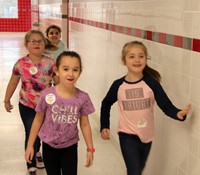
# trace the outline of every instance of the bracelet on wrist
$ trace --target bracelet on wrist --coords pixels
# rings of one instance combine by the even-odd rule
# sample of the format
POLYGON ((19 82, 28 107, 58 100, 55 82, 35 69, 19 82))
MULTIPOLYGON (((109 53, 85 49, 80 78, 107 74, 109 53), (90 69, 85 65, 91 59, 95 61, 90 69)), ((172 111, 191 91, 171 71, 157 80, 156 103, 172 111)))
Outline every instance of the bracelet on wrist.
POLYGON ((95 153, 93 152, 95 152, 95 148, 87 148, 87 152, 95 153))

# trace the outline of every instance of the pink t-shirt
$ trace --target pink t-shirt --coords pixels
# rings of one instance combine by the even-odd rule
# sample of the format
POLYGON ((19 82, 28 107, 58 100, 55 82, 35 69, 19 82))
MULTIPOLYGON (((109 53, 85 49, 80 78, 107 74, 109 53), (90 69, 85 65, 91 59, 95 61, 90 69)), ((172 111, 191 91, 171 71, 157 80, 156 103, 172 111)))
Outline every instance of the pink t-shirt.
POLYGON ((144 81, 140 81, 139 83, 133 84, 129 84, 125 82, 122 83, 118 91, 118 96, 119 114, 119 118, 118 131, 121 132, 127 133, 134 134, 139 136, 142 142, 146 143, 151 142, 154 136, 154 124, 153 107, 155 102, 154 95, 152 90, 149 86, 148 87, 144 81))
POLYGON ((49 145, 54 148, 63 148, 68 147, 78 142, 79 138, 78 133, 78 129, 77 125, 79 120, 81 116, 87 116, 95 111, 95 110, 88 94, 84 92, 79 89, 76 90, 76 94, 73 98, 67 99, 60 97, 57 93, 55 87, 51 87, 43 91, 42 92, 39 102, 36 108, 36 112, 45 112, 45 117, 43 123, 38 134, 41 140, 49 145))
POLYGON ((54 60, 48 57, 44 56, 42 58, 40 62, 36 64, 32 62, 28 56, 25 56, 17 61, 14 66, 13 70, 13 74, 20 77, 21 79, 21 87, 19 95, 19 101, 24 105, 31 108, 35 109, 35 108, 37 104, 42 90, 46 89, 49 85, 54 73, 55 68, 55 64, 54 60))
POLYGON ((101 111, 100 121, 101 125, 101 130, 105 128, 110 128, 110 114, 111 106, 118 100, 119 114, 118 132, 124 132, 122 133, 137 135, 143 143, 147 143, 152 141, 154 136, 154 112, 153 112, 155 101, 160 109, 168 116, 176 120, 183 121, 186 119, 186 115, 182 120, 177 117, 177 113, 181 110, 174 106, 170 100, 162 87, 158 81, 153 78, 148 76, 144 76, 143 78, 138 81, 134 82, 130 82, 126 81, 125 76, 121 78, 114 81, 102 102, 101 111))

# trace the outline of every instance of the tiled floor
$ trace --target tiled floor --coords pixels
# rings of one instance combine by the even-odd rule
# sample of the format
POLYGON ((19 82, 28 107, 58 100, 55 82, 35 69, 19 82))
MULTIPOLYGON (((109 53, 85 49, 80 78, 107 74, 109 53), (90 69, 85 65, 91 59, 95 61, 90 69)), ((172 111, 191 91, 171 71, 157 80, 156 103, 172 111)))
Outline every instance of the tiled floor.
MULTIPOLYGON (((24 131, 22 123, 19 115, 17 103, 18 103, 18 89, 14 94, 11 101, 14 106, 12 113, 7 113, 4 108, 2 101, 3 101, 6 88, 8 82, 10 77, 12 68, 17 59, 25 55, 26 54, 26 50, 23 45, 24 33, 20 34, 16 33, 0 33, 0 97, 1 101, 0 110, 0 175, 25 175, 26 167, 24 157, 24 131)), ((121 157, 117 141, 113 139, 109 141, 105 141, 100 138, 98 122, 98 117, 92 115, 90 119, 93 133, 93 138, 96 150, 94 163, 91 168, 84 168, 85 162, 86 150, 85 144, 80 133, 79 152, 79 171, 78 175, 126 175, 125 171, 124 164, 121 157)), ((46 175, 45 170, 39 170, 39 175, 46 175)))

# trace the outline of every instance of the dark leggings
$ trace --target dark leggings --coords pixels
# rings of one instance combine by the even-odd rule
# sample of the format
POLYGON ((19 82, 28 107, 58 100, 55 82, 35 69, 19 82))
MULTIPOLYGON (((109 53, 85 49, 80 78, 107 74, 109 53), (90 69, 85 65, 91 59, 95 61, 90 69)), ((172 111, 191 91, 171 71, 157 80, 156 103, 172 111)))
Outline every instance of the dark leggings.
MULTIPOLYGON (((22 121, 24 125, 25 131, 25 148, 26 150, 28 140, 30 133, 31 127, 36 113, 34 109, 28 107, 23 105, 24 104, 19 103, 19 110, 22 121)), ((40 139, 37 137, 34 147, 34 153, 35 153, 31 164, 27 163, 27 168, 36 167, 36 161, 35 156, 36 152, 38 152, 40 148, 40 139)))
POLYGON ((120 131, 119 136, 119 138, 121 149, 122 154, 124 159, 127 170, 127 175, 141 175, 143 170, 145 166, 146 161, 149 154, 152 142, 148 143, 142 143, 139 138, 138 136, 129 134, 121 133, 120 131))
POLYGON ((53 148, 47 144, 43 142, 43 147, 42 145, 43 151, 43 156, 44 162, 46 169, 47 175, 77 175, 77 166, 78 162, 77 149, 77 144, 75 144, 69 147, 60 149, 53 148))

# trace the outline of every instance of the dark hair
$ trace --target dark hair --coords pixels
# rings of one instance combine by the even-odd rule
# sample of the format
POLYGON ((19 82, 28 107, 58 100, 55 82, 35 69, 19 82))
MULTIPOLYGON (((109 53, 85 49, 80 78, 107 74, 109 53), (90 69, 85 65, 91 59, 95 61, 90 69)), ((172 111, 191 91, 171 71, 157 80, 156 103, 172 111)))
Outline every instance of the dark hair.
MULTIPOLYGON (((149 59, 148 55, 147 48, 142 42, 138 41, 132 41, 127 43, 123 46, 122 53, 122 57, 121 57, 123 64, 126 64, 125 59, 127 54, 132 47, 138 46, 142 48, 147 59, 149 59)), ((146 65, 143 71, 143 75, 144 75, 152 77, 158 81, 162 80, 161 79, 160 73, 154 69, 150 67, 147 65, 146 65)))
POLYGON ((45 47, 45 49, 50 50, 57 50, 58 48, 51 43, 48 38, 45 38, 46 42, 45 47))
POLYGON ((50 30, 51 29, 54 28, 52 29, 56 29, 60 32, 58 33, 61 33, 61 28, 59 26, 55 25, 50 25, 46 30, 46 34, 47 38, 50 30))
POLYGON ((56 67, 59 68, 61 61, 64 56, 68 56, 77 58, 80 64, 80 70, 82 73, 82 63, 81 58, 79 54, 73 51, 63 51, 57 58, 56 63, 56 67))

